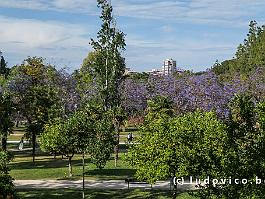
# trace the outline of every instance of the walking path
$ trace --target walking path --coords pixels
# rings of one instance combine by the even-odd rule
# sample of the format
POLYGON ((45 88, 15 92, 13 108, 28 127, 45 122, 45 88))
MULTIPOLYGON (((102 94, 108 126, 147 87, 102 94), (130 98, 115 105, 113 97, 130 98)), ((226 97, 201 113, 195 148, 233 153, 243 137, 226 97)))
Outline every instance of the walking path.
MULTIPOLYGON (((82 180, 73 181, 67 180, 15 180, 14 183, 16 187, 16 188, 21 189, 19 188, 26 189, 24 188, 49 189, 61 189, 66 188, 81 189, 82 187, 82 180)), ((98 181, 94 180, 86 180, 85 183, 85 188, 88 189, 128 189, 128 185, 125 181, 121 180, 98 181)), ((152 189, 150 188, 158 189, 169 190, 172 188, 169 181, 161 181, 152 186, 150 184, 144 183, 135 182, 129 184, 129 188, 133 188, 152 189)), ((187 185, 178 185, 178 189, 185 190, 195 189, 194 188, 194 186, 186 184, 187 185)))

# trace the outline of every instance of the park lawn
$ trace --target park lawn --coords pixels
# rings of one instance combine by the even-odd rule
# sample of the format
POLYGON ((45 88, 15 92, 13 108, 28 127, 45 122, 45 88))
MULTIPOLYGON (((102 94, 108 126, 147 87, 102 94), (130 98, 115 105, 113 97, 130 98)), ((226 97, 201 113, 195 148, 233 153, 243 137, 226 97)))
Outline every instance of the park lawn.
POLYGON ((26 134, 26 127, 24 126, 20 126, 18 127, 13 127, 13 134, 22 134, 22 136, 25 132, 26 134))
MULTIPOLYGON (((13 178, 17 180, 26 180, 49 179, 68 179, 68 159, 61 159, 61 156, 59 156, 55 159, 51 156, 44 155, 39 155, 36 157, 35 166, 32 162, 32 157, 28 155, 22 154, 16 156, 14 160, 9 164, 11 169, 10 173, 13 178)), ((135 170, 128 165, 128 163, 119 159, 117 168, 115 168, 113 159, 108 161, 104 169, 97 169, 95 165, 90 163, 90 159, 88 156, 86 159, 85 174, 87 180, 124 180, 125 178, 133 176, 135 174, 135 170)), ((81 179, 82 173, 82 161, 80 155, 75 155, 73 159, 73 178, 74 180, 81 179)), ((122 156, 122 154, 119 155, 122 156)))
MULTIPOLYGON (((89 199, 168 199, 172 198, 171 194, 173 194, 169 191, 153 190, 142 190, 138 189, 126 190, 105 190, 91 189, 87 189, 85 192, 86 197, 84 198, 89 199)), ((18 189, 17 192, 18 197, 21 199, 69 199, 82 198, 82 195, 81 190, 65 189, 61 189, 57 190, 53 189, 45 190, 47 189, 38 190, 34 189, 30 190, 22 190, 18 189)), ((182 193, 178 194, 177 199, 196 199, 196 197, 192 196, 191 196, 187 193, 182 193)))
MULTIPOLYGON (((8 144, 8 150, 12 151, 15 156, 14 160, 10 164, 11 169, 10 173, 13 178, 19 180, 26 180, 49 179, 68 179, 68 159, 66 158, 62 160, 60 155, 55 159, 51 156, 38 150, 37 149, 37 153, 35 165, 33 165, 32 160, 31 154, 32 150, 30 144, 24 144, 24 151, 18 151, 18 144, 8 144)), ((118 166, 116 169, 114 166, 114 159, 108 161, 104 169, 100 170, 90 163, 90 159, 89 156, 86 160, 86 165, 85 169, 86 173, 86 180, 124 180, 125 178, 133 176, 135 174, 135 170, 128 165, 128 163, 122 160, 118 160, 118 166)), ((80 155, 75 155, 73 159, 73 179, 81 179, 82 171, 82 161, 80 155)), ((8 140, 20 140, 25 132, 25 127, 15 127, 13 132, 16 133, 10 135, 8 140)), ((120 147, 120 158, 127 149, 127 145, 121 144, 120 147)), ((127 141, 127 136, 130 130, 122 133, 123 135, 121 141, 127 141)))
POLYGON ((8 136, 8 141, 20 141, 24 134, 12 134, 8 136))

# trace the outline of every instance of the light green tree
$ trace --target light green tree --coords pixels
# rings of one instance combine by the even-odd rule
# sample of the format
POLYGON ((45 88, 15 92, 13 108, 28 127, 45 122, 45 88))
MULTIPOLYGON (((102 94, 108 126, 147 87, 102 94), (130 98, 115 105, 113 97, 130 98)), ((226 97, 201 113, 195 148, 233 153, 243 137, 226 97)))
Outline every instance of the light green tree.
POLYGON ((58 120, 57 122, 50 124, 45 127, 45 131, 41 135, 41 146, 42 150, 52 152, 56 152, 60 153, 64 155, 68 158, 69 162, 69 177, 72 177, 72 159, 75 154, 82 153, 82 154, 86 153, 90 154, 93 162, 100 168, 104 167, 111 154, 113 144, 113 127, 111 119, 106 112, 105 112, 98 106, 88 106, 82 110, 77 111, 66 120, 58 120))
POLYGON ((137 169, 136 176, 138 179, 146 181, 153 185, 158 180, 165 180, 174 177, 199 176, 202 178, 209 176, 214 177, 218 177, 222 176, 222 170, 217 170, 222 167, 222 158, 225 154, 225 145, 227 137, 227 126, 217 119, 216 115, 212 112, 203 112, 199 110, 192 113, 188 113, 184 115, 177 116, 173 116, 172 105, 165 97, 159 97, 159 98, 149 102, 148 105, 148 113, 145 119, 144 125, 141 130, 140 138, 136 140, 138 144, 133 145, 129 150, 127 156, 127 160, 137 169))

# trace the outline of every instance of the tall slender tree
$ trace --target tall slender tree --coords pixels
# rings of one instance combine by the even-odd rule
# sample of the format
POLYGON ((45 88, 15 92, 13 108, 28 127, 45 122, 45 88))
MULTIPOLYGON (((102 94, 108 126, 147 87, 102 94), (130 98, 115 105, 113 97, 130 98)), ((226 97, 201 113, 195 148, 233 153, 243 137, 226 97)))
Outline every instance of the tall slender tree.
POLYGON ((115 20, 112 13, 113 9, 109 0, 98 0, 98 6, 102 11, 100 17, 102 21, 102 25, 97 35, 97 41, 91 38, 91 44, 95 52, 95 59, 92 70, 93 74, 93 78, 96 82, 96 87, 98 88, 99 94, 98 98, 106 111, 111 110, 113 113, 113 121, 115 125, 116 132, 116 136, 115 157, 115 163, 117 162, 118 156, 119 132, 119 128, 122 118, 122 113, 120 103, 120 98, 118 89, 123 77, 125 70, 125 60, 122 56, 121 52, 125 50, 125 34, 121 31, 117 29, 115 20))

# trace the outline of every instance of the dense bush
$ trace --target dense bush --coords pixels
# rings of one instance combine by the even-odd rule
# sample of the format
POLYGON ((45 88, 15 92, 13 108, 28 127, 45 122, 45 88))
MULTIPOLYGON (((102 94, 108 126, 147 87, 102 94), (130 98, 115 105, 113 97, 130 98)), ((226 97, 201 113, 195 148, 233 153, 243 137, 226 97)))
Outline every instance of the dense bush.
POLYGON ((7 165, 10 160, 12 159, 12 155, 9 153, 4 151, 0 151, 0 197, 1 195, 5 198, 4 199, 9 195, 13 195, 15 192, 15 188, 14 186, 12 177, 9 174, 9 169, 7 165))

